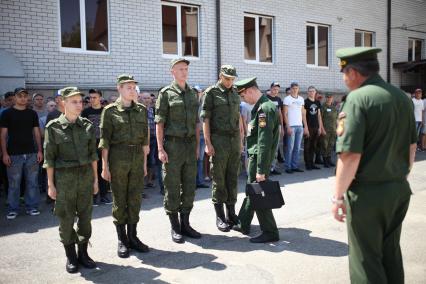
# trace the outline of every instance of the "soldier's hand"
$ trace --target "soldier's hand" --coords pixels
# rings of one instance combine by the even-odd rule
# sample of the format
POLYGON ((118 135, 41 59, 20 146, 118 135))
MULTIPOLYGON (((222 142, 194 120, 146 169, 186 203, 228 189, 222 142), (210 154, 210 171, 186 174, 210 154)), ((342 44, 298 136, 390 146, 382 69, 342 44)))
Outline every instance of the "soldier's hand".
POLYGON ((98 180, 95 180, 93 186, 93 195, 96 195, 99 191, 99 189, 98 180))
POLYGON ((48 188, 48 195, 51 199, 56 200, 57 193, 56 191, 56 187, 54 186, 49 185, 48 188))
POLYGON ((101 177, 105 180, 109 182, 111 182, 111 177, 110 172, 108 168, 104 168, 101 173, 101 177))
POLYGON ((168 156, 164 149, 160 149, 158 153, 159 159, 162 163, 168 163, 168 156))
POLYGON ((208 156, 213 156, 215 155, 215 151, 213 145, 211 144, 206 144, 205 152, 206 152, 208 156))
POLYGON ((332 213, 335 219, 340 222, 344 222, 344 221, 346 217, 346 206, 343 202, 343 204, 333 204, 332 207, 332 213))
POLYGON ((144 147, 143 145, 143 151, 146 156, 150 153, 150 149, 149 145, 145 145, 144 147))
POLYGON ((291 126, 287 127, 287 133, 290 137, 291 136, 293 131, 291 127, 289 127, 291 126))
POLYGON ((256 181, 258 182, 265 181, 266 179, 265 174, 260 174, 256 173, 256 181))

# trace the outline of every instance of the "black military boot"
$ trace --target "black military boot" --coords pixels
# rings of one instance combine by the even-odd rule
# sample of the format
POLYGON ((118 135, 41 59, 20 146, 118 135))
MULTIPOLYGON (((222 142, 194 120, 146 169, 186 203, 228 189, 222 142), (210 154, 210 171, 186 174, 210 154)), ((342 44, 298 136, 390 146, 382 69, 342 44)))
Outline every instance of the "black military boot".
POLYGON ((182 235, 192 238, 198 239, 201 238, 201 234, 195 230, 191 227, 189 221, 189 217, 190 213, 181 213, 180 215, 180 219, 181 231, 182 235))
POLYGON ((223 205, 222 203, 216 203, 218 204, 214 204, 216 215, 216 225, 219 230, 223 232, 228 232, 230 231, 230 227, 229 226, 226 222, 225 219, 225 215, 223 205))
POLYGON ((323 164, 323 161, 320 155, 314 155, 316 156, 315 159, 314 164, 323 164))
POLYGON ((235 213, 235 205, 226 205, 226 221, 232 229, 233 225, 234 226, 239 224, 239 220, 237 215, 235 213))
POLYGON ((88 243, 83 243, 85 244, 78 244, 78 261, 81 265, 85 267, 85 268, 92 269, 96 267, 96 263, 90 258, 87 251, 88 243))
POLYGON ((149 252, 149 247, 140 241, 140 240, 137 236, 137 224, 127 224, 127 235, 129 242, 129 246, 130 248, 142 253, 149 252))
POLYGON ((171 232, 172 240, 176 243, 183 243, 184 241, 184 239, 181 233, 181 226, 180 226, 178 213, 171 213, 173 214, 169 214, 169 218, 171 225, 171 232))
POLYGON ((330 166, 328 162, 328 161, 327 157, 323 157, 323 162, 324 168, 329 168, 330 166))
POLYGON ((78 270, 78 261, 76 252, 75 248, 75 244, 71 244, 69 245, 64 245, 66 255, 67 259, 66 266, 66 271, 69 273, 76 273, 78 270))
POLYGON ((331 167, 335 167, 335 164, 332 162, 331 157, 327 157, 327 161, 329 166, 331 167))
POLYGON ((125 225, 123 224, 117 224, 116 227, 118 239, 119 240, 118 243, 117 255, 121 258, 125 258, 129 257, 129 242, 127 238, 125 225))

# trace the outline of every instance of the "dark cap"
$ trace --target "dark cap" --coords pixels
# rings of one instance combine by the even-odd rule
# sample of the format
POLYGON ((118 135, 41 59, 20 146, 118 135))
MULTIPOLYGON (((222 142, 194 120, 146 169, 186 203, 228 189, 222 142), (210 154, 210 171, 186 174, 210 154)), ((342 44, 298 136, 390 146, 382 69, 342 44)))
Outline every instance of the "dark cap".
POLYGON ((272 88, 276 86, 280 87, 280 84, 277 82, 272 82, 270 86, 270 88, 272 88))
POLYGON ((132 82, 137 84, 138 83, 134 78, 132 75, 128 74, 122 74, 118 76, 117 77, 116 83, 119 84, 129 83, 132 82))
POLYGON ((10 92, 6 92, 4 95, 5 100, 6 99, 15 95, 14 92, 8 91, 10 92))
POLYGON ((60 90, 59 91, 62 98, 66 98, 71 97, 77 95, 84 96, 84 94, 76 87, 66 87, 60 90))
POLYGON ((184 58, 174 58, 176 59, 172 59, 170 63, 170 68, 171 68, 175 67, 173 66, 181 62, 183 62, 187 64, 188 66, 190 63, 191 62, 184 58))
POLYGON ((25 88, 19 87, 21 88, 17 88, 14 90, 14 94, 17 95, 20 93, 26 93, 27 95, 29 94, 27 90, 25 88))
POLYGON ((371 61, 377 61, 377 53, 381 52, 382 50, 383 49, 372 47, 353 47, 349 48, 343 48, 339 49, 336 51, 336 55, 340 60, 339 65, 341 69, 341 72, 348 65, 360 62, 371 61))
POLYGON ((251 87, 257 87, 256 79, 258 79, 255 77, 251 77, 253 78, 249 78, 238 81, 235 83, 235 87, 237 88, 238 93, 240 93, 247 89, 251 87))
POLYGON ((291 88, 297 86, 298 88, 299 84, 296 82, 292 82, 290 85, 291 88))
POLYGON ((236 72, 236 68, 234 66, 230 65, 222 65, 220 69, 220 72, 223 76, 227 77, 234 78, 238 76, 236 72))
POLYGON ((333 94, 329 92, 325 92, 324 95, 326 97, 333 97, 333 94))

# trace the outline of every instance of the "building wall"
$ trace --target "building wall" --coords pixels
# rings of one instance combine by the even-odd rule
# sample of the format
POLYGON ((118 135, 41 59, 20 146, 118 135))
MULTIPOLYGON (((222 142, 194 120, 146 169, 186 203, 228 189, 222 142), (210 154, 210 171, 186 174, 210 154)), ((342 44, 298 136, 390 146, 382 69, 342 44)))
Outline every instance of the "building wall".
MULTIPOLYGON (((144 89, 156 89, 169 83, 171 79, 169 68, 170 59, 162 57, 161 8, 161 1, 141 0, 131 0, 125 1, 109 0, 110 54, 97 55, 80 53, 72 53, 60 51, 59 4, 59 0, 18 0, 14 1, 0 1, 0 48, 10 51, 22 62, 26 77, 27 85, 31 88, 54 88, 66 85, 77 85, 83 87, 114 87, 115 77, 121 73, 132 73, 144 89)), ((216 50, 215 1, 201 0, 190 0, 191 4, 200 5, 200 32, 202 36, 200 42, 200 58, 191 62, 191 70, 190 81, 195 84, 208 85, 216 78, 216 50)), ((190 1, 179 1, 184 4, 190 1)))
MULTIPOLYGON (((280 81, 282 86, 287 86, 293 81, 299 81, 302 90, 313 84, 322 90, 345 92, 335 53, 338 48, 353 46, 355 29, 374 31, 376 45, 384 50, 379 55, 382 76, 386 79, 386 1, 375 1, 361 0, 357 1, 331 0, 319 3, 318 1, 273 0, 261 1, 236 0, 221 2, 221 63, 232 64, 236 66, 240 78, 257 76, 261 88, 266 89, 272 81, 280 81), (244 12, 267 15, 274 18, 273 46, 274 52, 273 64, 252 64, 244 62, 244 35, 243 30, 244 12), (314 68, 306 66, 306 22, 311 22, 330 25, 329 60, 329 68, 314 68)), ((4 49, 14 54, 22 63, 28 88, 55 89, 68 85, 77 85, 83 88, 95 87, 113 89, 116 75, 126 72, 135 75, 143 89, 156 89, 168 83, 171 79, 169 71, 169 60, 162 55, 161 0, 131 0, 127 1, 109 0, 109 37, 110 50, 108 54, 98 55, 60 51, 59 0, 16 0, 14 1, 0 1, 0 49, 4 49)), ((216 25, 215 0, 181 0, 180 3, 200 5, 200 58, 192 61, 190 67, 190 83, 205 87, 213 83, 217 79, 216 44, 216 25)), ((410 18, 410 22, 418 23, 423 21, 425 3, 416 0, 400 1, 395 0, 393 4, 394 17, 393 26, 410 18)), ((424 38, 424 34, 409 34, 405 31, 393 30, 392 58, 394 62, 406 60, 407 37, 411 36, 424 38)), ((394 83, 398 84, 398 75, 394 70, 391 77, 394 83)))
MULTIPOLYGON (((392 22, 391 39, 392 43, 391 50, 391 62, 406 62, 408 59, 408 38, 414 38, 423 39, 423 59, 426 59, 426 1, 411 0, 403 1, 392 0, 392 22), (420 26, 411 27, 410 29, 421 31, 420 32, 408 31, 396 27, 411 26, 413 25, 418 25, 420 26)), ((396 85, 407 84, 415 84, 418 76, 411 74, 404 74, 398 69, 391 68, 391 82, 396 85)), ((426 79, 422 78, 424 83, 426 79)))
POLYGON ((288 86, 293 81, 299 82, 302 90, 306 90, 309 85, 313 85, 322 90, 339 91, 345 91, 335 52, 338 48, 354 46, 354 39, 355 29, 367 30, 376 32, 376 46, 384 49, 379 58, 382 68, 382 75, 385 75, 386 41, 386 13, 386 1, 377 1, 373 2, 365 0, 355 1, 336 0, 323 2, 313 1, 297 1, 293 0, 279 1, 260 1, 240 0, 236 1, 221 1, 222 5, 222 48, 223 62, 235 64, 240 77, 257 76, 260 87, 267 88, 272 81, 280 81, 282 86, 288 86), (273 65, 245 63, 243 50, 244 42, 243 28, 244 12, 270 16, 274 17, 274 42, 275 52, 273 65), (329 68, 320 68, 306 67, 306 22, 330 25, 329 58, 329 68))

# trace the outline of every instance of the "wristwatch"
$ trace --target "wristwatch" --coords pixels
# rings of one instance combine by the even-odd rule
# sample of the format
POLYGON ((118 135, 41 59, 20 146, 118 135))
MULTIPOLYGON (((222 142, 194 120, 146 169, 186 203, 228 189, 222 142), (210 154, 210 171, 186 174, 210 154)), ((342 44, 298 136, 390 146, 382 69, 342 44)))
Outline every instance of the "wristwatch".
POLYGON ((344 203, 344 199, 343 195, 340 199, 335 199, 337 198, 333 195, 331 198, 331 202, 334 204, 338 205, 342 205, 344 203))

